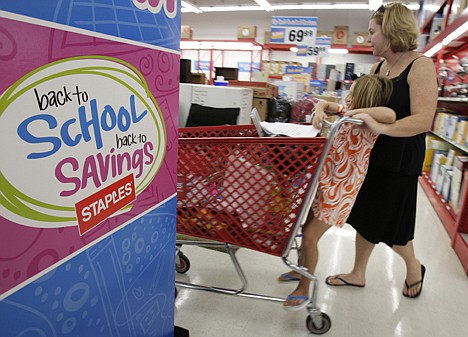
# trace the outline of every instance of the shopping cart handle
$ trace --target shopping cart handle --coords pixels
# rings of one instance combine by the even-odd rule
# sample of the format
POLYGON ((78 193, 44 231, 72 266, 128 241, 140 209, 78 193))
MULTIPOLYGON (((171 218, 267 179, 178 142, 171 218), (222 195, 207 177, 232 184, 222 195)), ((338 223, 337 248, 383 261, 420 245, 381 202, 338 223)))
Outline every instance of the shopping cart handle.
POLYGON ((324 119, 323 122, 328 125, 331 126, 335 124, 351 123, 357 125, 361 126, 364 125, 364 121, 359 119, 354 118, 344 116, 346 117, 342 117, 333 122, 327 121, 329 120, 324 119))
POLYGON ((344 117, 340 119, 340 122, 348 122, 357 125, 361 126, 364 125, 364 121, 360 119, 349 117, 344 117))

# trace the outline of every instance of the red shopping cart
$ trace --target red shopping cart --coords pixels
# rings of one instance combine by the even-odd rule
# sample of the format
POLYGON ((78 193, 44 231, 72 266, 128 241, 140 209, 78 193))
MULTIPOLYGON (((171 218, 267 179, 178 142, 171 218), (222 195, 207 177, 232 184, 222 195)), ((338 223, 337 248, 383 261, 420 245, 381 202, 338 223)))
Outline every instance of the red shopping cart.
MULTIPOLYGON (((363 124, 360 120, 344 117, 332 125, 328 138, 258 137, 254 125, 246 125, 184 128, 179 129, 178 194, 177 203, 177 235, 194 237, 198 239, 177 240, 177 245, 191 245, 215 247, 224 247, 229 254, 242 284, 239 289, 222 288, 177 281, 176 286, 278 302, 284 302, 284 298, 246 292, 247 280, 233 251, 233 247, 241 247, 276 256, 281 256, 287 266, 313 281, 313 290, 307 309, 309 313, 306 320, 307 327, 312 333, 319 334, 327 332, 332 325, 328 315, 321 312, 317 303, 318 279, 304 267, 294 263, 288 258, 300 228, 306 219, 317 189, 320 172, 334 136, 342 124, 348 122, 363 124)), ((184 273, 189 267, 189 259, 178 250, 177 262, 184 273)))

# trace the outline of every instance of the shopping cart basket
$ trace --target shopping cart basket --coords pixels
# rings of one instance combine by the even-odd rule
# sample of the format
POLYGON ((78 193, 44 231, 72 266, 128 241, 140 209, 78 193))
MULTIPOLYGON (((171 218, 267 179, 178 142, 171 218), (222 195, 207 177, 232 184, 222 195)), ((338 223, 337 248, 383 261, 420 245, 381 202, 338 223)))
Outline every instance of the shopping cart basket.
MULTIPOLYGON (((335 135, 341 125, 348 122, 362 125, 362 121, 346 117, 333 124, 327 138, 258 137, 253 125, 180 128, 179 133, 178 188, 177 213, 177 234, 197 238, 196 240, 177 240, 177 245, 193 245, 209 247, 224 247, 230 256, 242 284, 240 289, 232 289, 207 286, 177 281, 176 285, 182 287, 272 301, 282 302, 286 299, 266 295, 246 293, 247 280, 233 251, 233 246, 246 248, 276 256, 281 256, 286 265, 312 281, 313 287, 311 298, 307 308, 309 313, 305 323, 312 333, 321 334, 327 332, 331 326, 331 321, 327 314, 321 312, 317 304, 318 279, 303 266, 295 264, 289 259, 289 255, 301 226, 305 223, 317 189, 320 172, 335 135)), ((179 262, 189 264, 187 257, 179 253, 177 257, 184 256, 179 262)))

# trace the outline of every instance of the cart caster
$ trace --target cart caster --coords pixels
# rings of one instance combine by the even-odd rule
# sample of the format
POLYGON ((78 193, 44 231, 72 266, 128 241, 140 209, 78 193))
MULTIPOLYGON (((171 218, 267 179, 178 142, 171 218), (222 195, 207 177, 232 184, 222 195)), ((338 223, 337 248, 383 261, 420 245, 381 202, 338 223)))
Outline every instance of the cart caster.
POLYGON ((176 259, 176 271, 179 273, 186 273, 190 268, 190 261, 183 253, 179 251, 177 254, 176 259))
POLYGON ((330 317, 326 314, 321 312, 320 317, 317 317, 317 320, 321 320, 322 321, 318 324, 314 323, 314 320, 310 317, 312 316, 308 316, 306 320, 306 325, 309 331, 314 334, 323 334, 327 332, 328 332, 331 327, 331 321, 330 317))

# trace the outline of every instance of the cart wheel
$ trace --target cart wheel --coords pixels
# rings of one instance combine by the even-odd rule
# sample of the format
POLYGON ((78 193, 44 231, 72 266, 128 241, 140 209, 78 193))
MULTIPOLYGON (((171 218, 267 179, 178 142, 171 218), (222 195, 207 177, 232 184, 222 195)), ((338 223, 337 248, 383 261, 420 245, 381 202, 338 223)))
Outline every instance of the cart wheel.
POLYGON ((175 286, 175 300, 177 298, 178 294, 178 290, 175 286))
POLYGON ((306 320, 306 325, 310 332, 314 334, 323 334, 327 332, 328 332, 331 327, 331 321, 330 317, 326 314, 325 313, 321 313, 321 326, 317 326, 309 315, 306 320))
POLYGON ((190 260, 181 252, 179 252, 177 257, 176 260, 176 271, 179 273, 186 273, 190 268, 190 260))

